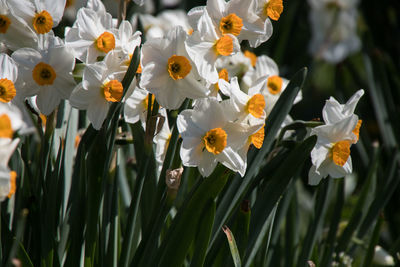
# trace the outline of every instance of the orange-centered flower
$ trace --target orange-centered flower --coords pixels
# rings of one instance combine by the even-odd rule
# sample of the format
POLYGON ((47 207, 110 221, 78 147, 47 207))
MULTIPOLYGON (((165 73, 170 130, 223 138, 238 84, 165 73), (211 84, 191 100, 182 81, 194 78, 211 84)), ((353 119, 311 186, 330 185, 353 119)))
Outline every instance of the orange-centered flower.
POLYGON ((12 138, 13 136, 13 132, 10 118, 9 117, 7 114, 3 114, 1 115, 0 116, 0 138, 12 138))
MULTIPOLYGON (((227 69, 223 68, 223 70, 222 68, 218 74, 219 76, 219 79, 222 79, 228 82, 228 73, 227 69)), ((214 87, 217 93, 220 89, 218 84, 217 82, 214 86, 214 87)))
POLYGON ((10 19, 6 16, 4 15, 0 15, 0 33, 6 33, 9 27, 9 26, 11 23, 10 19))
POLYGON ((50 32, 50 31, 53 27, 53 21, 52 17, 48 11, 44 10, 41 12, 36 14, 34 18, 33 19, 33 27, 36 32, 40 34, 44 34, 50 32))
POLYGON ((115 80, 110 80, 112 81, 109 81, 102 86, 104 97, 107 101, 114 102, 119 102, 122 98, 123 91, 123 87, 121 83, 119 81, 115 80))
POLYGON ((276 21, 278 20, 280 16, 283 11, 283 1, 281 0, 269 0, 268 2, 264 4, 263 11, 264 16, 276 21))
POLYGON ((115 38, 113 34, 109 32, 103 32, 95 41, 95 47, 100 51, 107 53, 115 48, 115 38))
POLYGON ((207 151, 214 154, 215 155, 217 155, 222 152, 225 147, 226 147, 227 141, 227 135, 225 131, 221 128, 215 128, 207 132, 203 138, 204 144, 207 151))
POLYGON ((0 79, 0 102, 9 102, 15 97, 16 93, 15 86, 14 88, 14 83, 6 78, 2 78, 4 79, 0 79))
POLYGON ((34 68, 32 72, 32 76, 36 83, 41 86, 46 85, 52 85, 57 76, 55 71, 54 70, 50 65, 43 62, 39 62, 34 68))
POLYGON ((245 109, 247 112, 248 113, 252 114, 254 117, 259 118, 263 115, 263 113, 265 106, 266 105, 264 96, 261 94, 255 94, 249 99, 246 105, 245 109))
POLYGON ((270 93, 274 95, 278 94, 280 93, 282 89, 282 85, 283 83, 282 78, 276 75, 272 76, 270 76, 267 81, 267 87, 270 93))
POLYGON ((340 166, 344 166, 344 165, 347 161, 350 155, 350 142, 345 140, 344 141, 340 141, 334 144, 332 148, 331 149, 331 154, 332 160, 336 165, 340 166))
POLYGON ((10 189, 9 193, 7 197, 10 198, 11 198, 12 195, 15 194, 16 190, 16 181, 17 173, 15 171, 11 171, 10 174, 10 189))
POLYGON ((225 35, 218 39, 214 45, 214 49, 216 54, 218 55, 227 56, 231 55, 233 51, 233 41, 231 37, 227 35, 225 35))
POLYGON ((168 60, 167 67, 169 74, 172 79, 177 80, 185 78, 190 72, 192 67, 189 61, 186 57, 182 56, 172 55, 168 60))
POLYGON ((264 139, 265 134, 264 125, 262 128, 255 133, 250 136, 249 137, 249 142, 253 144, 257 149, 260 149, 262 147, 264 139))
POLYGON ((232 34, 236 36, 238 36, 240 33, 243 26, 242 19, 235 14, 233 12, 225 17, 223 17, 220 21, 219 27, 220 31, 224 34, 232 34))

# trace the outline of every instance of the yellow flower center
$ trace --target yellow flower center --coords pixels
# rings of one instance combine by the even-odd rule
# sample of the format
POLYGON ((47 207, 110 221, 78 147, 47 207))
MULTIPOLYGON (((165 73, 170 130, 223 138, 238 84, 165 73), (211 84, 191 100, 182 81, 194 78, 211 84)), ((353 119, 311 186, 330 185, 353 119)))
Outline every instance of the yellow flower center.
POLYGON ((244 56, 250 59, 252 66, 255 67, 256 65, 257 60, 257 56, 253 53, 247 50, 244 52, 244 56))
POLYGON ((215 155, 217 155, 222 152, 225 147, 226 147, 227 141, 227 135, 225 131, 221 128, 214 128, 206 133, 203 139, 205 146, 208 152, 212 153, 215 155))
POLYGON ((15 86, 14 88, 14 83, 6 78, 2 78, 4 79, 0 79, 0 102, 9 102, 15 97, 16 93, 15 86))
POLYGON ((102 52, 107 53, 115 48, 115 38, 113 34, 108 32, 103 32, 95 41, 95 46, 98 50, 102 52))
POLYGON ((283 11, 283 1, 281 0, 269 0, 268 2, 264 4, 263 11, 264 16, 276 21, 278 20, 280 16, 283 11))
POLYGON ((227 16, 222 18, 220 21, 219 27, 220 31, 224 34, 232 34, 236 36, 238 36, 240 33, 243 26, 242 19, 235 14, 233 13, 232 13, 227 16))
POLYGON ((0 33, 6 33, 9 27, 9 26, 11 23, 10 19, 6 16, 4 15, 0 15, 0 33))
POLYGON ((331 156, 334 163, 339 166, 344 166, 344 165, 347 161, 350 155, 350 142, 346 140, 342 141, 340 141, 334 144, 331 149, 331 156))
POLYGON ((3 114, 1 115, 0 116, 0 138, 12 138, 13 136, 13 131, 11 123, 11 120, 7 114, 3 114))
POLYGON ((192 67, 189 61, 186 57, 182 56, 172 55, 168 60, 167 67, 169 74, 172 79, 177 80, 185 78, 190 72, 192 67))
POLYGON ((10 198, 11 198, 12 195, 15 194, 16 190, 16 183, 17 173, 15 171, 11 171, 10 174, 10 189, 9 193, 7 197, 10 198))
POLYGON ((275 75, 274 76, 270 76, 267 81, 267 87, 270 93, 273 95, 279 94, 281 91, 283 82, 281 78, 279 76, 275 75))
POLYGON ((119 81, 115 80, 110 80, 112 81, 109 81, 102 86, 104 98, 108 101, 113 102, 118 102, 121 100, 123 92, 123 87, 121 83, 119 81))
POLYGON ((41 86, 45 85, 49 85, 53 84, 54 80, 55 80, 57 75, 53 68, 48 64, 41 62, 34 67, 34 68, 32 72, 32 76, 36 83, 41 86))
MULTIPOLYGON (((223 69, 222 68, 218 74, 219 76, 219 79, 222 79, 228 82, 228 71, 224 68, 223 69)), ((217 93, 220 89, 218 84, 217 82, 214 86, 214 87, 217 93)))
POLYGON ((353 129, 352 134, 353 132, 356 136, 357 137, 355 143, 357 142, 359 138, 359 134, 360 128, 362 124, 362 120, 358 120, 356 127, 353 129))
POLYGON ((41 11, 43 12, 37 13, 33 19, 33 27, 37 33, 42 34, 48 33, 53 27, 53 21, 52 17, 49 12, 48 12, 45 10, 41 11))
POLYGON ((248 101, 245 108, 246 112, 253 115, 254 117, 259 118, 263 115, 263 113, 265 106, 266 105, 264 96, 261 94, 256 94, 252 96, 248 101))
MULTIPOLYGON (((145 109, 146 111, 148 107, 149 97, 149 93, 142 101, 143 106, 145 109)), ((151 106, 151 111, 153 108, 155 97, 152 97, 151 106)))
POLYGON ((214 45, 214 49, 216 54, 218 55, 227 56, 231 55, 233 51, 233 41, 231 37, 227 35, 225 35, 218 39, 214 45))
POLYGON ((264 125, 262 128, 255 133, 250 136, 249 137, 249 142, 253 144, 257 149, 260 149, 262 147, 264 139, 265 134, 264 125))

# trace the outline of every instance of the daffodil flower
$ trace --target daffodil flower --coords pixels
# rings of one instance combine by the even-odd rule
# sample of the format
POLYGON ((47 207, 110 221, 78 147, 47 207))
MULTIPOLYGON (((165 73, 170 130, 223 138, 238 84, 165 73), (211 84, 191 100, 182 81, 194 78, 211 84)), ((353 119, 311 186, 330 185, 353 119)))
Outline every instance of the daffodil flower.
POLYGON ((16 93, 15 83, 17 79, 18 73, 18 68, 14 60, 6 54, 1 53, 3 54, 0 54, 0 102, 6 103, 9 102, 15 97, 16 93))
MULTIPOLYGON (((38 41, 38 36, 35 31, 31 28, 25 20, 21 17, 12 13, 9 7, 9 2, 5 0, 0 0, 0 42, 3 42, 10 50, 14 51, 20 48, 25 47, 37 48, 39 40, 38 41)), ((31 3, 24 0, 20 2, 31 5, 31 3)))
MULTIPOLYGON (((255 65, 255 63, 253 67, 252 61, 246 54, 240 51, 239 52, 230 56, 222 57, 218 58, 215 64, 218 70, 219 69, 226 69, 229 76, 229 77, 233 77, 236 76, 239 78, 243 77, 246 73, 252 70, 255 65)), ((247 54, 248 56, 248 51, 247 54)))
POLYGON ((75 82, 72 75, 72 71, 75 65, 75 60, 71 51, 63 45, 62 40, 56 37, 46 41, 48 44, 48 48, 43 50, 35 50, 31 48, 23 48, 16 51, 12 54, 12 58, 16 61, 19 67, 18 82, 18 88, 16 98, 22 101, 27 97, 37 95, 36 103, 39 109, 43 114, 48 115, 56 108, 62 99, 68 99, 75 85, 75 82))
POLYGON ((219 35, 226 34, 231 34, 237 37, 239 41, 248 40, 251 47, 256 47, 269 39, 272 34, 272 25, 269 20, 265 20, 256 14, 256 1, 231 0, 227 2, 223 0, 208 0, 206 7, 197 7, 190 10, 188 14, 190 23, 195 30, 197 29, 197 22, 206 9, 215 27, 215 28, 219 35))
POLYGON ((247 159, 237 152, 245 143, 248 139, 247 128, 240 124, 230 122, 228 118, 232 116, 226 113, 230 111, 225 109, 215 98, 209 98, 198 101, 196 106, 191 110, 185 110, 178 115, 177 124, 178 129, 183 139, 180 152, 181 159, 184 166, 198 167, 200 173, 205 177, 210 175, 219 162, 230 169, 239 172, 243 177, 246 170, 247 163, 247 159))
POLYGON ((110 106, 112 102, 120 102, 122 99, 123 91, 123 87, 121 82, 125 74, 125 72, 120 65, 115 62, 119 62, 118 58, 114 56, 114 53, 109 53, 104 59, 104 61, 86 65, 83 73, 82 82, 75 87, 69 99, 72 106, 78 109, 87 110, 87 115, 94 128, 98 130, 100 129, 107 115, 110 106))
POLYGON ((14 15, 21 18, 38 34, 44 34, 49 33, 52 29, 58 25, 62 18, 64 11, 66 0, 56 0, 52 1, 44 0, 8 0, 10 9, 14 15))
POLYGON ((166 38, 158 38, 147 41, 143 46, 141 63, 142 65, 142 74, 140 84, 141 87, 146 89, 155 95, 156 99, 160 105, 168 109, 177 109, 187 97, 193 99, 206 97, 208 92, 206 87, 198 80, 201 80, 198 74, 196 67, 188 55, 185 48, 185 42, 187 35, 185 31, 180 27, 176 27, 168 33, 166 38))
POLYGON ((218 72, 215 65, 217 58, 225 56, 229 56, 240 51, 240 46, 238 40, 235 35, 229 33, 225 34, 221 34, 217 33, 210 17, 206 9, 205 8, 203 13, 198 20, 198 31, 193 32, 187 40, 186 45, 187 50, 190 57, 196 66, 201 77, 213 84, 217 83, 218 79, 218 72))
POLYGON ((80 8, 77 14, 77 19, 74 27, 70 28, 66 33, 65 40, 67 46, 73 49, 75 57, 85 63, 92 63, 96 62, 98 58, 106 55, 107 53, 116 48, 117 41, 116 37, 117 31, 113 26, 113 21, 112 16, 108 13, 103 14, 87 8, 80 8))
POLYGON ((358 0, 309 0, 310 8, 309 19, 311 24, 312 38, 309 47, 309 52, 317 58, 321 58, 331 63, 337 63, 341 61, 351 54, 358 51, 361 47, 361 42, 357 34, 357 8, 358 0))
POLYGON ((316 127, 317 128, 312 129, 311 134, 317 135, 317 143, 311 152, 312 164, 313 164, 309 171, 309 179, 308 181, 310 185, 317 185, 321 180, 329 175, 333 178, 340 178, 352 172, 352 163, 350 153, 350 145, 355 142, 357 138, 353 131, 357 124, 359 118, 355 115, 351 115, 334 123, 316 127))

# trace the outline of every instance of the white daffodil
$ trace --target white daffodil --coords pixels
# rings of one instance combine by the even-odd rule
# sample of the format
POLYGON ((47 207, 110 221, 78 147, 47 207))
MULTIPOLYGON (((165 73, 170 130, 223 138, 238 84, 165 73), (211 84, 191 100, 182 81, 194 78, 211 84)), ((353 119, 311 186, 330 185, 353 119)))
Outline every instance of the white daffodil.
POLYGON ((82 78, 82 82, 75 87, 69 99, 71 105, 78 109, 87 110, 87 115, 94 128, 98 130, 100 129, 107 115, 110 106, 112 102, 118 102, 122 100, 123 91, 123 87, 121 82, 126 72, 121 69, 120 65, 114 62, 119 62, 119 59, 115 57, 113 53, 109 53, 104 59, 104 61, 86 65, 82 78))
POLYGON ((1 53, 3 54, 0 54, 0 102, 4 103, 9 102, 14 98, 16 94, 15 83, 17 79, 18 73, 18 68, 14 60, 6 54, 1 53))
POLYGON ((139 15, 140 22, 143 26, 145 35, 147 39, 157 38, 161 38, 166 37, 168 32, 177 26, 181 26, 183 30, 189 34, 193 31, 191 26, 189 24, 188 17, 185 11, 181 10, 165 10, 159 14, 155 17, 151 15, 147 14, 139 15))
POLYGON ((351 115, 335 123, 316 127, 317 128, 312 129, 311 134, 317 135, 317 143, 311 152, 312 164, 313 164, 309 172, 309 179, 308 181, 310 185, 317 185, 321 179, 329 175, 333 178, 340 178, 352 172, 352 163, 350 153, 350 145, 355 142, 357 138, 353 131, 357 124, 359 118, 355 115, 351 115))
POLYGON ((130 22, 126 21, 122 21, 118 29, 117 34, 117 48, 118 48, 131 57, 136 47, 140 46, 141 40, 141 32, 139 31, 133 32, 133 28, 130 22))
POLYGON ((185 42, 187 35, 181 27, 176 27, 167 34, 168 37, 164 39, 159 38, 150 40, 143 45, 141 62, 142 68, 142 74, 140 84, 141 87, 146 89, 155 95, 156 99, 161 106, 168 109, 177 109, 187 97, 193 99, 206 97, 207 93, 207 88, 201 83, 196 67, 190 59, 185 48, 185 42))
MULTIPOLYGON (((16 179, 17 175, 15 171, 11 171, 8 167, 8 162, 19 142, 19 139, 12 140, 7 138, 0 138, 0 201, 3 201, 7 197, 11 197, 15 193, 16 189, 16 179)), ((0 129, 1 127, 1 121, 0 123, 0 129)))
POLYGON ((211 18, 216 30, 220 35, 225 34, 231 34, 237 37, 239 41, 248 40, 251 47, 256 47, 269 39, 272 34, 272 25, 270 21, 263 19, 256 14, 256 1, 231 0, 227 2, 223 0, 208 0, 206 7, 197 7, 190 10, 188 14, 190 23, 194 29, 197 29, 197 22, 203 14, 204 10, 206 10, 211 18))
POLYGON ((48 115, 57 107, 62 99, 68 99, 75 85, 72 74, 75 64, 75 59, 71 51, 63 45, 61 40, 58 37, 48 40, 48 48, 43 50, 38 51, 30 48, 23 48, 16 51, 12 54, 12 58, 16 61, 19 67, 18 82, 17 98, 22 101, 27 97, 37 95, 36 103, 39 109, 43 114, 48 115))
MULTIPOLYGON (((254 90, 249 90, 249 95, 240 90, 237 77, 233 77, 228 87, 230 89, 224 89, 225 91, 229 91, 229 96, 230 96, 228 108, 234 109, 234 112, 229 113, 235 116, 230 118, 231 121, 238 121, 240 122, 247 121, 249 117, 253 117, 261 121, 257 124, 263 125, 266 117, 266 111, 265 113, 266 104, 265 97, 261 94, 254 90)), ((220 82, 222 89, 228 84, 220 82)))
MULTIPOLYGON (((38 36, 34 30, 29 26, 27 22, 20 17, 12 13, 10 8, 8 0, 0 0, 0 42, 3 42, 9 49, 14 51, 23 47, 27 47, 38 48, 38 36)), ((28 1, 23 0, 20 2, 28 5, 32 4, 28 1)))
MULTIPOLYGON (((263 55, 258 57, 257 58, 256 65, 254 69, 250 69, 245 75, 242 79, 241 87, 245 90, 249 87, 258 87, 260 91, 258 92, 265 96, 267 111, 267 115, 270 112, 282 93, 286 88, 289 82, 290 81, 284 78, 279 75, 279 69, 277 65, 274 60, 267 56, 263 55), (259 87, 260 84, 258 83, 263 79, 265 80, 264 84, 259 87)), ((295 104, 302 100, 302 96, 301 90, 294 100, 295 104)))
POLYGON ((52 1, 44 0, 7 0, 10 8, 13 14, 18 17, 23 19, 37 34, 45 34, 50 32, 54 27, 58 26, 59 22, 61 21, 66 3, 66 0, 56 0, 52 1))
POLYGON ((18 131, 26 126, 23 120, 22 119, 22 115, 20 111, 16 106, 11 103, 4 103, 0 102, 0 139, 6 138, 11 139, 13 138, 14 132, 18 131))
POLYGON ((250 55, 248 51, 244 53, 240 51, 239 52, 231 56, 217 58, 219 59, 216 61, 216 65, 217 69, 220 69, 224 68, 227 70, 229 77, 232 77, 237 76, 239 79, 244 76, 247 72, 252 70, 255 65, 255 62, 253 67, 253 61, 257 59, 255 55, 251 53, 250 55), (249 58, 253 56, 253 59, 249 58))
POLYGON ((357 34, 357 8, 358 0, 309 0, 309 2, 311 9, 309 16, 312 32, 312 38, 309 47, 309 52, 317 58, 321 58, 331 63, 337 63, 341 61, 351 54, 358 51, 361 47, 361 42, 357 34))
MULTIPOLYGON (((340 104, 335 98, 331 97, 326 102, 323 108, 322 113, 325 124, 333 124, 345 118, 354 114, 354 111, 358 102, 363 95, 365 91, 361 89, 356 92, 345 104, 340 104)), ((359 133, 360 128, 363 120, 358 120, 356 127, 353 130, 353 132, 357 137, 355 141, 356 143, 358 141, 359 133)))
POLYGON ((228 118, 233 116, 226 113, 228 112, 215 98, 212 98, 199 100, 193 110, 185 110, 178 115, 177 126, 183 140, 181 146, 180 155, 184 166, 198 167, 200 173, 204 176, 209 176, 219 162, 230 169, 239 172, 243 177, 246 170, 247 163, 247 159, 238 154, 237 150, 243 146, 247 140, 249 135, 246 127, 242 126, 241 124, 229 122, 228 118))
POLYGON ((206 8, 203 13, 199 18, 197 28, 199 30, 192 33, 186 42, 186 46, 189 56, 197 67, 199 73, 204 79, 213 84, 217 83, 218 79, 218 72, 215 63, 218 58, 222 56, 229 56, 240 51, 240 46, 238 40, 235 35, 229 33, 225 34, 218 34, 208 13, 206 8))
MULTIPOLYGON (((124 104, 124 118, 127 123, 134 124, 140 120, 142 123, 142 125, 145 125, 147 117, 148 104, 149 98, 149 92, 146 90, 139 87, 136 87, 133 92, 126 100, 124 104)), ((152 97, 152 106, 154 102, 154 97, 152 97)))
POLYGON ((116 35, 118 34, 116 29, 113 26, 113 21, 112 16, 108 13, 97 12, 88 8, 81 8, 77 14, 77 19, 75 25, 66 32, 65 41, 67 46, 73 49, 75 57, 85 63, 92 63, 96 62, 98 58, 106 55, 107 53, 116 48, 117 42, 116 35))

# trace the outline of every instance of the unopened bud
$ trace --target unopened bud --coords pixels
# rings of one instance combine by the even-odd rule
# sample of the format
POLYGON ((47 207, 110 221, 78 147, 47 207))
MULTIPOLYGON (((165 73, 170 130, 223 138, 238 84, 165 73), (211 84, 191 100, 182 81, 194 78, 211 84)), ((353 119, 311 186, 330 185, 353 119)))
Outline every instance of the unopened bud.
POLYGON ((375 252, 374 254, 373 261, 376 265, 377 264, 385 266, 393 266, 395 265, 394 258, 387 252, 381 247, 378 244, 375 248, 375 252))

